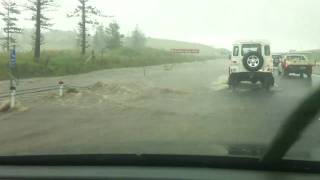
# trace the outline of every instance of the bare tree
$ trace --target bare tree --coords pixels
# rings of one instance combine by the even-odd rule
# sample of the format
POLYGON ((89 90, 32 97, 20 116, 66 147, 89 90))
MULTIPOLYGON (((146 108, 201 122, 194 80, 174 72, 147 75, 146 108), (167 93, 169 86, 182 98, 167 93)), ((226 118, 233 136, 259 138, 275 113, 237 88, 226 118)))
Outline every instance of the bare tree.
POLYGON ((1 16, 3 21, 5 25, 3 29, 4 34, 5 32, 5 37, 1 38, 2 41, 3 39, 3 43, 2 45, 3 49, 9 52, 10 50, 11 45, 15 45, 17 42, 16 38, 12 35, 19 33, 21 33, 22 29, 18 27, 17 22, 18 20, 17 15, 21 14, 20 13, 20 10, 18 10, 18 6, 14 1, 10 0, 2 0, 1 2, 2 8, 0 12, 0 16, 1 16))
POLYGON ((54 7, 56 7, 55 1, 53 0, 28 0, 28 2, 27 9, 33 12, 33 15, 31 19, 33 21, 35 21, 35 33, 33 39, 34 37, 34 53, 35 61, 38 62, 40 61, 41 51, 41 45, 43 44, 44 40, 42 33, 42 30, 45 29, 49 30, 53 25, 54 24, 50 23, 51 18, 50 18, 46 16, 46 12, 54 10, 54 7))
POLYGON ((78 17, 80 18, 80 22, 78 23, 79 29, 79 39, 80 39, 79 43, 81 48, 81 54, 86 54, 86 50, 89 46, 89 43, 88 38, 90 35, 88 32, 88 26, 97 25, 99 24, 95 18, 94 17, 94 16, 107 17, 109 16, 106 16, 102 15, 101 11, 100 11, 96 8, 90 5, 89 4, 89 0, 77 0, 79 1, 79 5, 77 7, 72 13, 67 15, 69 17, 78 17))

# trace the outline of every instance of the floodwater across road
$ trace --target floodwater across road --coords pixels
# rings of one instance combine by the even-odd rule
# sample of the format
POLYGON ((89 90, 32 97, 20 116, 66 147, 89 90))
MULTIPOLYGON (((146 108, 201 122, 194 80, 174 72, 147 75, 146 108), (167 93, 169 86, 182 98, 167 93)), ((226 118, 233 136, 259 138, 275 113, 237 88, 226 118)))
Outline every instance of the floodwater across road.
MULTIPOLYGON (((164 154, 189 154, 224 155, 228 153, 225 147, 229 144, 260 144, 267 145, 290 112, 310 93, 320 84, 320 77, 315 74, 311 80, 295 77, 285 78, 276 76, 276 85, 270 92, 260 89, 258 85, 244 84, 235 92, 230 91, 226 83, 227 79, 228 60, 210 60, 210 61, 161 66, 146 67, 146 77, 143 68, 133 68, 106 70, 85 74, 62 77, 40 78, 21 80, 18 88, 28 88, 55 85, 59 80, 63 80, 66 84, 89 87, 84 89, 76 89, 66 93, 63 99, 57 96, 58 92, 54 92, 20 97, 21 104, 24 108, 20 111, 0 113, 0 155, 28 154, 93 154, 97 153, 164 154)), ((316 140, 307 140, 305 147, 317 147, 316 140)), ((3 80, 0 84, 0 91, 6 91, 7 82, 3 80)), ((313 125, 319 127, 320 120, 313 125)), ((312 132, 314 137, 318 133, 312 132)))

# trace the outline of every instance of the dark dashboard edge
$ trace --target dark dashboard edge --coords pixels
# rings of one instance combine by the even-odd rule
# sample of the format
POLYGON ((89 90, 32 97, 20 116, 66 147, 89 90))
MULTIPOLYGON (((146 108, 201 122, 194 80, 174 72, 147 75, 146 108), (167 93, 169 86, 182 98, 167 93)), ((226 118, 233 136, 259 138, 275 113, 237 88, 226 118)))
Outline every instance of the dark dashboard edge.
POLYGON ((125 155, 115 154, 103 155, 94 154, 90 155, 48 155, 26 156, 0 156, 0 166, 74 166, 137 166, 160 167, 188 167, 211 168, 231 169, 246 170, 267 171, 289 172, 306 173, 320 173, 320 162, 289 160, 283 160, 272 163, 262 163, 258 158, 239 157, 207 156, 185 155, 143 155, 129 154, 125 155))

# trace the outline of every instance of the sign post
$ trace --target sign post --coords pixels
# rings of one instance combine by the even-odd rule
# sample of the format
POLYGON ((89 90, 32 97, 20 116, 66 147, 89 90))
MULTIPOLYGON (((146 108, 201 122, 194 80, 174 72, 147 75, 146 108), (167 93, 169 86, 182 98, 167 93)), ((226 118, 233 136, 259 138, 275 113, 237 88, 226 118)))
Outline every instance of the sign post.
POLYGON ((12 72, 15 72, 16 66, 16 49, 14 45, 13 48, 10 54, 10 57, 9 64, 11 76, 10 77, 10 85, 11 97, 10 108, 14 108, 15 106, 16 87, 16 85, 14 83, 14 73, 12 72))
POLYGON ((13 48, 10 54, 10 57, 9 64, 11 76, 10 81, 10 88, 13 87, 13 81, 15 77, 14 78, 14 74, 13 72, 15 71, 16 67, 16 49, 14 45, 13 48))
POLYGON ((15 69, 16 67, 16 49, 14 45, 10 55, 10 67, 11 69, 15 69))

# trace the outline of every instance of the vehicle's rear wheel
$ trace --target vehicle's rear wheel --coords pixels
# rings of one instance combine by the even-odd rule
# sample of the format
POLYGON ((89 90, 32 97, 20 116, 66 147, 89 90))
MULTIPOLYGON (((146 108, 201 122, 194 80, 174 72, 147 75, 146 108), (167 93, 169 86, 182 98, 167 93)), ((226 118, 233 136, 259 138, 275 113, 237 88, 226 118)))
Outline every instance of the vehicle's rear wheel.
POLYGON ((239 84, 240 83, 236 80, 234 81, 230 84, 230 89, 233 91, 235 91, 237 88, 239 84))
POLYGON ((235 91, 239 83, 239 81, 237 77, 235 76, 230 76, 229 79, 229 88, 233 91, 235 91))
POLYGON ((267 91, 270 91, 271 87, 271 85, 267 85, 269 84, 265 85, 264 89, 267 91))
POLYGON ((286 69, 284 72, 284 76, 287 77, 289 77, 289 73, 290 74, 286 69))
POLYGON ((268 91, 268 89, 269 91, 271 86, 269 82, 265 80, 265 81, 262 82, 262 88, 268 91))
POLYGON ((252 80, 251 83, 255 85, 256 85, 258 81, 256 80, 252 80))
POLYGON ((307 75, 310 80, 312 77, 312 73, 309 72, 307 75))
POLYGON ((301 79, 304 78, 304 73, 300 73, 300 77, 301 79))
POLYGON ((263 81, 262 80, 262 85, 263 89, 267 90, 268 92, 270 90, 273 85, 274 87, 274 78, 272 77, 265 77, 263 81))
POLYGON ((231 92, 235 92, 237 87, 234 83, 233 85, 230 85, 230 89, 233 91, 231 92))

